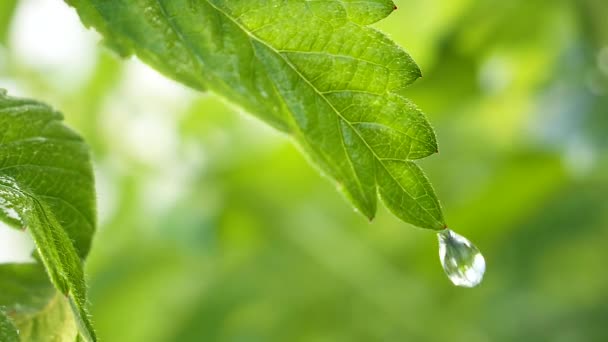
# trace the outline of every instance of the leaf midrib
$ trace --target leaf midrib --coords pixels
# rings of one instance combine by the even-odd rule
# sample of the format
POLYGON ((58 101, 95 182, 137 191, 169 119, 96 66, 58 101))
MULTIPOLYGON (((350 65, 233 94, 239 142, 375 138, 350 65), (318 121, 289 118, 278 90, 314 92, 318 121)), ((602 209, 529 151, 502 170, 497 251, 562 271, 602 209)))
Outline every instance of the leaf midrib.
POLYGON ((66 200, 62 198, 56 196, 46 195, 40 195, 36 194, 36 195, 22 189, 15 188, 11 186, 3 184, 0 184, 0 188, 4 188, 10 191, 19 193, 35 201, 38 205, 42 206, 38 197, 44 197, 59 200, 65 204, 73 210, 79 215, 81 216, 90 228, 94 228, 93 224, 87 216, 82 211, 66 200))
MULTIPOLYGON (((61 197, 44 194, 33 194, 27 191, 21 189, 17 189, 0 183, 0 186, 20 193, 33 199, 37 200, 37 197, 43 197, 55 199, 60 201, 76 212, 85 222, 89 227, 89 229, 94 229, 94 223, 83 211, 67 200, 61 197)), ((82 177, 88 181, 92 181, 89 176, 82 172, 75 170, 55 166, 51 166, 32 164, 16 164, 14 165, 4 166, 0 168, 0 175, 3 175, 12 178, 12 176, 8 175, 3 171, 17 168, 28 167, 52 170, 63 172, 82 177)), ((1 143, 0 146, 4 146, 1 143)))

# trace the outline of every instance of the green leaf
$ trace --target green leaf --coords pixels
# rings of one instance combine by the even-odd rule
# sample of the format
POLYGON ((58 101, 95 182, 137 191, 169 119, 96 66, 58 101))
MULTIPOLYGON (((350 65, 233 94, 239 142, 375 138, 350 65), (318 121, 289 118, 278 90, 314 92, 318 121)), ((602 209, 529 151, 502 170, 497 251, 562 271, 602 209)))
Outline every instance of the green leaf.
POLYGON ((123 55, 134 54, 169 77, 198 88, 208 88, 227 98, 280 130, 290 134, 322 172, 335 179, 356 208, 371 220, 375 216, 378 192, 392 212, 405 221, 424 228, 443 229, 445 225, 441 209, 433 189, 421 170, 413 161, 438 152, 434 132, 421 111, 401 95, 406 87, 420 76, 420 70, 410 56, 383 34, 367 25, 386 17, 396 8, 390 0, 277 0, 271 1, 239 0, 65 0, 77 9, 84 23, 94 27, 103 34, 109 45, 123 55))
POLYGON ((0 341, 7 342, 19 342, 19 337, 16 329, 9 317, 6 314, 2 308, 0 308, 0 341))
POLYGON ((62 115, 44 104, 30 100, 11 98, 0 90, 0 186, 0 219, 12 225, 29 231, 35 241, 38 254, 53 284, 62 295, 69 297, 73 305, 77 320, 81 325, 81 333, 91 341, 95 338, 86 307, 86 289, 82 260, 87 255, 95 227, 95 210, 94 183, 88 148, 79 136, 62 124, 62 115))
POLYGON ((2 264, 0 268, 0 307, 4 307, 17 328, 22 341, 40 341, 73 342, 77 334, 77 330, 73 315, 67 299, 56 291, 50 281, 42 265, 38 264, 2 264))

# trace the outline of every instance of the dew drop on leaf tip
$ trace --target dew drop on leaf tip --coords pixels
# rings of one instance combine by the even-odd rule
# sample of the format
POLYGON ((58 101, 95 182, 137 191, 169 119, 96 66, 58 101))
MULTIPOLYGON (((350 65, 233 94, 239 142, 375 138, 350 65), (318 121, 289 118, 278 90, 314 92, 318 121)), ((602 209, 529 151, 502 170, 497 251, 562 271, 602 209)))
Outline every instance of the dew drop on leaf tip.
POLYGON ((439 244, 439 255, 442 266, 447 276, 454 285, 464 287, 475 287, 482 281, 485 270, 485 261, 483 256, 478 249, 467 239, 449 229, 445 229, 437 233, 439 244))

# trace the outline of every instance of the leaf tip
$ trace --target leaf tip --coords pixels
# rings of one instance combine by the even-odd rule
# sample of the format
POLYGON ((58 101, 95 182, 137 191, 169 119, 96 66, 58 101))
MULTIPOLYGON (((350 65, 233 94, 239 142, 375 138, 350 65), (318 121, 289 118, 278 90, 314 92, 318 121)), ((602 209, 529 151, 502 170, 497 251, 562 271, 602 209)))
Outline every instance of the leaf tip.
POLYGON ((438 221, 438 224, 432 227, 426 227, 435 231, 441 231, 445 230, 449 228, 447 224, 445 223, 439 223, 438 221))

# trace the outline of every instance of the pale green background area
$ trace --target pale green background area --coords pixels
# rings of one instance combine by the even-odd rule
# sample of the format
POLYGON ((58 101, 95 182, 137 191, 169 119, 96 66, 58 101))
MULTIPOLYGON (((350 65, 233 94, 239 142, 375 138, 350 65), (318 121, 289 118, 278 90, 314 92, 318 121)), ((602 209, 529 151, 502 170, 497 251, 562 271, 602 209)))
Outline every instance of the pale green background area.
POLYGON ((11 94, 37 98, 63 111, 69 124, 83 134, 92 146, 98 180, 100 228, 88 264, 92 312, 101 341, 604 341, 608 339, 608 277, 604 260, 608 260, 608 156, 608 25, 605 19, 608 7, 604 0, 518 0, 499 2, 491 0, 437 0, 395 1, 399 9, 377 25, 411 53, 425 75, 406 94, 424 110, 437 131, 440 153, 421 161, 442 201, 449 226, 472 240, 485 254, 488 269, 484 282, 476 289, 453 288, 439 266, 435 234, 401 223, 382 208, 373 224, 354 212, 329 181, 319 176, 285 137, 213 96, 201 95, 165 79, 133 59, 123 63, 97 44, 98 36, 82 29, 74 12, 59 0, 21 0, 0 53, 0 85, 11 94))

